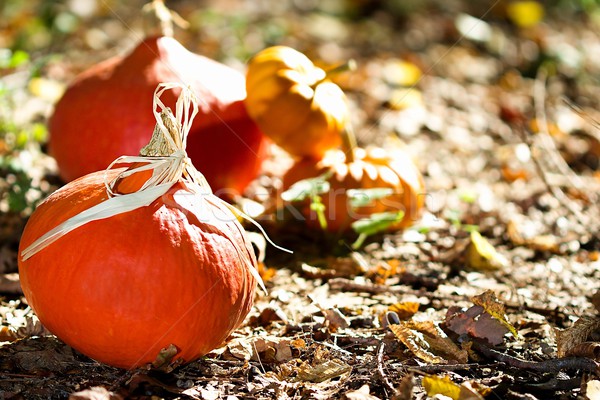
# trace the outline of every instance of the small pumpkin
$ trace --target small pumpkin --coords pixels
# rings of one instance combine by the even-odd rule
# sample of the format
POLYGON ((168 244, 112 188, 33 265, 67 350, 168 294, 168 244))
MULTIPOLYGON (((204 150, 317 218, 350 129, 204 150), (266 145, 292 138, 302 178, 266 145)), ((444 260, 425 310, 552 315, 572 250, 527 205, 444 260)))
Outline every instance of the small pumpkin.
POLYGON ((339 134, 348 121, 349 113, 346 97, 342 90, 335 84, 327 79, 327 74, 323 69, 316 67, 310 59, 297 50, 284 46, 274 46, 257 53, 249 62, 246 74, 246 90, 248 94, 245 101, 248 112, 264 133, 278 145, 292 155, 303 157, 308 156, 319 158, 328 150, 338 147, 341 143, 339 134))
MULTIPOLYGON (((244 74, 230 67, 189 51, 174 38, 166 35, 148 36, 127 55, 111 58, 91 67, 76 77, 56 105, 49 121, 49 151, 56 160, 61 178, 67 182, 91 172, 105 169, 111 161, 122 155, 135 154, 149 141, 155 122, 152 113, 152 93, 160 82, 180 82, 190 87, 200 101, 199 116, 194 122, 189 134, 187 152, 197 168, 201 170, 215 192, 234 195, 241 193, 258 174, 267 148, 266 139, 246 111, 244 100, 246 96, 244 74)), ((173 107, 178 94, 176 90, 165 94, 164 101, 167 106, 173 107)))
MULTIPOLYGON (((256 260, 249 240, 227 203, 215 196, 185 154, 184 145, 190 124, 184 121, 180 124, 166 108, 160 113, 152 142, 143 149, 140 157, 123 157, 116 160, 118 164, 128 163, 130 167, 91 173, 69 183, 48 197, 33 213, 24 230, 19 249, 19 273, 25 297, 43 324, 67 344, 96 360, 118 367, 133 368, 153 362, 162 349, 174 346, 177 351, 175 361, 189 362, 218 347, 243 320, 251 308, 257 279, 256 260)), ((182 122, 182 109, 178 101, 177 119, 182 122)))
MULTIPOLYGON (((344 151, 339 149, 330 151, 320 160, 305 158, 298 161, 287 171, 283 178, 284 189, 288 189, 294 184, 307 179, 322 177, 328 184, 328 188, 322 193, 318 193, 319 200, 323 207, 323 213, 328 231, 341 233, 351 230, 352 223, 379 213, 404 212, 399 221, 388 226, 388 231, 404 228, 409 226, 419 219, 424 205, 425 194, 424 181, 419 171, 407 154, 399 150, 391 152, 381 148, 354 148, 344 151)), ((323 222, 319 218, 319 213, 309 204, 311 200, 304 200, 300 205, 300 210, 308 225, 314 228, 323 228, 323 222)))

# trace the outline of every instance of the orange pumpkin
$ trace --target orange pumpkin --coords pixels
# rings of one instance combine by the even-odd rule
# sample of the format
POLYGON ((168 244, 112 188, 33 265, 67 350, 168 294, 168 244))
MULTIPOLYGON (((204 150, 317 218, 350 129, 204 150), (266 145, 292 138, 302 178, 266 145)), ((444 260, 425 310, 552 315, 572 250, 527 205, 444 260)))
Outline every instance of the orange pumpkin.
MULTIPOLYGON (((251 308, 256 284, 256 258, 244 230, 226 203, 210 193, 210 189, 186 157, 183 148, 184 140, 155 142, 144 148, 142 154, 155 157, 126 157, 121 161, 133 163, 131 167, 92 173, 71 182, 48 197, 33 213, 24 230, 19 249, 19 273, 25 297, 43 324, 67 344, 96 360, 121 368, 134 368, 153 362, 163 348, 174 345, 178 352, 174 359, 185 362, 194 360, 220 345, 243 320, 251 308)), ((156 129, 154 138, 164 134, 164 130, 156 129)), ((169 114, 165 109, 161 117, 169 114)))
POLYGON ((294 156, 309 156, 319 158, 328 150, 338 147, 341 143, 339 135, 349 119, 349 112, 345 95, 337 85, 329 81, 324 70, 315 66, 309 58, 294 49, 284 46, 274 46, 261 51, 250 60, 246 75, 246 90, 248 94, 245 103, 250 115, 256 122, 262 131, 278 145, 294 156))
MULTIPOLYGON (((297 161, 283 177, 284 189, 288 189, 295 183, 305 179, 324 176, 329 184, 329 190, 319 195, 324 206, 324 213, 327 224, 327 230, 331 232, 343 232, 349 230, 353 222, 370 216, 376 213, 404 211, 404 216, 400 221, 390 226, 387 230, 395 230, 410 226, 420 217, 424 203, 425 188, 421 174, 406 154, 400 151, 389 152, 380 148, 353 148, 353 158, 348 160, 343 150, 335 150, 328 152, 322 160, 304 159, 297 161), (389 194, 379 198, 368 199, 370 189, 389 189, 389 194), (360 190, 356 195, 362 204, 356 207, 352 206, 352 190, 360 190)), ((299 208, 310 227, 321 228, 317 213, 304 201, 299 208)))
MULTIPOLYGON (((76 77, 57 104, 49 122, 49 151, 57 161, 61 178, 67 182, 91 172, 104 169, 118 156, 137 153, 149 141, 155 122, 152 113, 152 93, 160 82, 179 82, 190 86, 200 101, 199 117, 195 120, 188 139, 187 152, 197 168, 201 170, 216 193, 231 194, 240 193, 258 175, 267 147, 264 136, 248 115, 243 101, 246 97, 244 77, 242 73, 208 58, 190 52, 172 37, 156 36, 141 41, 127 56, 112 58, 94 66, 76 77)), ((173 107, 178 92, 165 93, 164 101, 167 106, 173 107)))

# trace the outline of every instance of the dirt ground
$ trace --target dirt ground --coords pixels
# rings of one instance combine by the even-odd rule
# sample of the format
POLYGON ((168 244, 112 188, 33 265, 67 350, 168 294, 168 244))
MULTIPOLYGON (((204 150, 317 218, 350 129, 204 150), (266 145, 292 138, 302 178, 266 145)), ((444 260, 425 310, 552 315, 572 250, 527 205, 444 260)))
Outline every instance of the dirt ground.
MULTIPOLYGON (((142 2, 95 1, 67 2, 9 0, 0 8, 5 16, 0 24, 0 385, 0 399, 339 399, 551 399, 600 399, 599 358, 600 217, 599 196, 600 137, 598 107, 600 99, 600 6, 594 1, 557 1, 542 3, 519 1, 373 1, 351 0, 303 1, 167 1, 191 26, 176 32, 176 38, 189 49, 242 70, 251 56, 269 45, 285 44, 329 65, 354 58, 358 68, 335 79, 348 95, 359 145, 402 146, 423 174, 426 187, 426 212, 414 226, 401 232, 373 235, 358 249, 351 248, 357 236, 333 236, 307 229, 303 222, 274 220, 268 216, 258 216, 273 242, 295 251, 292 256, 268 245, 261 273, 269 292, 258 291, 250 316, 222 347, 195 362, 174 368, 125 370, 105 366, 71 349, 42 327, 20 291, 17 268, 17 249, 25 221, 40 201, 61 185, 54 161, 46 153, 46 121, 62 88, 80 71, 114 54, 122 54, 137 43, 144 29, 138 15, 142 2)), ((267 206, 263 193, 280 193, 282 173, 293 161, 275 146, 261 176, 250 187, 245 196, 267 206)))

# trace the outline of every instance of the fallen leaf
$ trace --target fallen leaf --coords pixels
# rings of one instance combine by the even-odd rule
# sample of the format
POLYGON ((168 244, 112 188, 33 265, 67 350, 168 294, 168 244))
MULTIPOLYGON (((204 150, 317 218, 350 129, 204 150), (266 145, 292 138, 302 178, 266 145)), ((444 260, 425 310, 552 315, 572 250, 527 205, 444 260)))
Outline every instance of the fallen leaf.
POLYGON ((408 373, 402 377, 401 381, 396 390, 396 392, 393 397, 393 400, 413 400, 414 381, 414 377, 412 373, 408 373))
POLYGON ((450 361, 465 363, 467 362, 467 353, 454 344, 433 322, 429 321, 418 322, 410 321, 390 325, 389 327, 395 335, 414 355, 427 362, 437 364, 446 363, 450 361))
POLYGON ((471 231, 470 236, 471 241, 467 248, 467 263, 469 267, 478 270, 495 270, 506 267, 508 265, 508 261, 504 256, 497 252, 495 248, 477 231, 471 231))
POLYGON ((416 65, 407 61, 396 59, 391 59, 386 62, 382 69, 383 78, 387 83, 393 86, 401 86, 408 87, 416 85, 420 79, 422 75, 421 69, 416 65))
POLYGON ((544 8, 542 4, 536 1, 520 1, 518 0, 509 2, 506 7, 506 13, 509 20, 519 27, 524 28, 528 28, 536 25, 540 23, 544 16, 544 8))
POLYGON ((122 400, 123 398, 118 394, 110 391, 103 387, 93 387, 88 389, 70 394, 69 400, 122 400))
POLYGON ((460 386, 455 383, 451 380, 449 376, 440 377, 438 376, 426 375, 422 380, 422 384, 427 393, 428 396, 433 397, 437 395, 443 395, 449 397, 454 400, 458 400, 460 395, 460 386))
POLYGON ((504 304, 498 301, 493 291, 488 290, 483 293, 477 296, 472 297, 471 300, 474 304, 483 307, 486 313, 490 314, 493 318, 497 320, 508 329, 515 338, 519 336, 515 327, 507 321, 506 317, 504 304))
MULTIPOLYGON (((440 377, 428 375, 423 378, 422 384, 426 391, 428 396, 433 397, 437 395, 441 395, 449 397, 454 400, 483 400, 484 398, 480 392, 468 381, 459 385, 453 382, 452 381, 449 376, 440 377)), ((487 393, 489 392, 489 388, 481 388, 487 393)))
POLYGON ((396 89, 392 91, 390 98, 388 101, 388 107, 394 110, 403 110, 412 107, 422 107, 424 103, 422 93, 418 89, 412 88, 404 88, 400 89, 396 89))
POLYGON ((450 307, 447 313, 445 323, 448 330, 458 335, 468 335, 473 338, 483 339, 494 346, 498 345, 504 342, 504 335, 510 331, 500 322, 493 318, 489 314, 485 313, 483 307, 476 305, 464 311, 457 307, 450 307))
POLYGON ((370 394, 370 389, 368 384, 365 384, 357 390, 353 391, 346 392, 345 394, 345 398, 349 400, 380 400, 379 398, 370 394))
POLYGON ((55 80, 53 80, 41 77, 33 77, 29 82, 29 90, 34 96, 42 98, 50 102, 54 103, 61 97, 64 92, 65 88, 64 84, 55 80))
POLYGON ((406 320, 410 318, 418 311, 420 304, 416 302, 400 302, 392 305, 388 307, 388 311, 395 312, 400 320, 406 320))
POLYGON ((587 399, 592 400, 600 400, 600 380, 589 380, 585 385, 585 395, 587 399))
POLYGON ((596 317, 581 317, 570 327, 563 330, 555 329, 557 348, 557 357, 567 357, 576 346, 586 341, 592 333, 600 330, 600 318, 596 317))
POLYGON ((311 365, 311 363, 303 362, 298 368, 297 376, 301 381, 305 381, 317 383, 323 382, 327 380, 341 376, 351 371, 352 367, 340 360, 334 359, 329 359, 315 365, 311 365))

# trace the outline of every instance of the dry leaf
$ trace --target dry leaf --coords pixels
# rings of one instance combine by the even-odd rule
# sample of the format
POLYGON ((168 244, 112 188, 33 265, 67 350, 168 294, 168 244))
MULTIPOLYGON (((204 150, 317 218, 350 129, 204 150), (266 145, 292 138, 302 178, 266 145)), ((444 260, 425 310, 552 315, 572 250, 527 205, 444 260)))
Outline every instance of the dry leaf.
POLYGON ((572 350, 578 345, 588 340, 590 334, 600 329, 600 318, 596 317, 581 317, 569 328, 563 330, 555 329, 557 348, 557 354, 559 358, 570 355, 572 350))
POLYGON ((549 252, 556 254, 562 253, 561 246, 561 242, 558 237, 551 235, 540 235, 529 237, 524 237, 520 231, 515 221, 511 220, 507 225, 507 234, 512 243, 516 246, 523 246, 536 251, 549 252))
POLYGON ((396 390, 396 393, 393 395, 392 400, 412 400, 413 398, 414 381, 414 377, 412 373, 408 373, 402 377, 402 379, 396 390))
POLYGON ((118 394, 110 391, 102 387, 93 387, 88 389, 74 393, 69 396, 69 400, 120 400, 124 399, 118 394))
POLYGON ((392 305, 388 307, 388 311, 395 312, 400 320, 406 320, 410 318, 418 311, 420 304, 416 302, 400 302, 392 305))
POLYGON ((383 67, 383 79, 393 86, 401 86, 408 87, 416 85, 422 76, 422 73, 419 67, 412 63, 407 61, 396 59, 388 60, 383 67))
POLYGON ((329 379, 335 378, 350 372, 352 367, 340 360, 334 359, 329 359, 315 365, 312 365, 307 362, 303 362, 298 368, 297 376, 301 381, 305 381, 317 383, 323 382, 329 379))
POLYGON ((504 335, 510 331, 500 322, 493 318, 489 314, 485 313, 483 307, 475 305, 465 311, 457 307, 450 307, 447 313, 445 323, 447 329, 459 336, 466 334, 474 338, 484 339, 489 343, 494 346, 501 344, 504 340, 504 335))
POLYGON ((471 231, 470 238, 471 241, 467 248, 467 263, 469 267, 478 270, 495 270, 508 266, 508 261, 504 256, 497 252, 495 248, 477 231, 471 231))
POLYGON ((340 329, 349 328, 350 324, 347 318, 340 312, 338 308, 333 308, 322 311, 325 317, 325 318, 329 325, 329 330, 334 333, 340 329))
POLYGON ((429 321, 419 322, 410 321, 389 325, 390 329, 403 344, 416 356, 427 362, 437 364, 452 361, 462 363, 467 362, 467 353, 456 346, 433 322, 429 321))
MULTIPOLYGON (((451 381, 451 379, 447 376, 441 377, 428 375, 423 378, 422 384, 426 391, 428 396, 433 397, 437 395, 441 395, 449 397, 454 400, 483 400, 484 398, 480 392, 475 388, 476 384, 471 384, 471 382, 464 382, 463 384, 459 385, 451 381)), ((486 393, 490 392, 488 388, 481 388, 486 393)))
POLYGON ((483 307, 484 310, 508 329, 515 338, 518 337, 517 329, 507 321, 506 317, 504 304, 498 301, 493 291, 488 290, 483 293, 477 296, 472 297, 471 300, 474 304, 483 307))
POLYGON ((366 384, 359 388, 358 390, 346 392, 345 394, 345 398, 349 400, 380 400, 379 398, 370 394, 370 389, 368 384, 366 384))
POLYGON ((586 388, 585 393, 587 399, 592 400, 600 400, 600 381, 598 380, 591 380, 586 383, 585 388, 586 388))
POLYGON ((454 400, 458 400, 460 395, 460 386, 453 382, 452 381, 449 376, 439 377, 438 376, 426 375, 422 380, 422 384, 427 393, 428 396, 433 397, 437 395, 443 395, 449 397, 454 400))
POLYGON ((540 23, 544 16, 544 8, 542 4, 537 1, 518 0, 509 2, 506 6, 506 13, 509 20, 519 27, 524 28, 532 27, 540 23))

